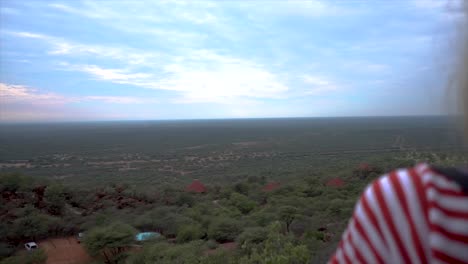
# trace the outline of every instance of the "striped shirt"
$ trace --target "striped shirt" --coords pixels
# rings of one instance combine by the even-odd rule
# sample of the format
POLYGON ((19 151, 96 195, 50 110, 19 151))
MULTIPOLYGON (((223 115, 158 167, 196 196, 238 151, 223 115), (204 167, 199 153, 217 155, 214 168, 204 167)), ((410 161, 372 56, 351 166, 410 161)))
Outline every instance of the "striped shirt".
POLYGON ((397 170, 376 180, 368 186, 355 207, 354 213, 344 233, 336 251, 328 263, 396 263, 468 263, 468 194, 462 190, 461 186, 424 163, 413 168, 397 170))

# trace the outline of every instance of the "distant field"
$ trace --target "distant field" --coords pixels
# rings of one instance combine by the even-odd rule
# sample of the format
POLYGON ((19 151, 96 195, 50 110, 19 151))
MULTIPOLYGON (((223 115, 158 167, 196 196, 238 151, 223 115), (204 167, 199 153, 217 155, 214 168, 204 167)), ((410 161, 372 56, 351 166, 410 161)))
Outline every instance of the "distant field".
POLYGON ((182 121, 148 121, 47 124, 13 124, 0 126, 0 172, 21 172, 29 175, 49 177, 76 184, 105 184, 110 181, 118 181, 141 185, 152 183, 184 183, 196 178, 222 182, 249 175, 262 175, 281 178, 293 174, 304 173, 318 167, 335 167, 341 164, 351 165, 383 155, 397 156, 416 151, 451 153, 455 152, 465 154, 453 122, 449 118, 435 117, 387 117, 383 118, 314 118, 182 121))

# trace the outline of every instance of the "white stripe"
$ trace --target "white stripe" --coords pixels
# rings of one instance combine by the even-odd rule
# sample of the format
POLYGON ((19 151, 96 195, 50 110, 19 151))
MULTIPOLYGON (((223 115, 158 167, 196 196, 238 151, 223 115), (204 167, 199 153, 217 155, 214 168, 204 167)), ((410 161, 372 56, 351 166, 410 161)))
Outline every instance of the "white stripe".
POLYGON ((383 192, 384 199, 390 211, 391 216, 393 220, 392 221, 396 229, 397 234, 402 242, 411 261, 411 263, 420 263, 420 260, 417 254, 416 248, 413 242, 411 234, 410 224, 405 214, 397 195, 396 191, 393 187, 390 181, 389 177, 385 177, 380 181, 383 192))
MULTIPOLYGON (((360 222, 363 227, 365 232, 372 244, 376 249, 377 252, 381 252, 382 254, 382 258, 386 258, 385 254, 386 250, 385 249, 385 245, 382 237, 380 237, 376 227, 374 226, 370 220, 370 218, 366 213, 361 203, 358 203, 358 204, 355 210, 355 216, 359 222, 360 222)), ((367 196, 366 199, 368 200, 367 196)))
POLYGON ((360 234, 357 230, 357 229, 353 220, 350 224, 350 226, 349 230, 351 233, 354 243, 354 244, 359 245, 359 247, 355 249, 360 252, 360 253, 363 257, 365 259, 366 263, 377 263, 377 261, 374 256, 372 252, 371 247, 360 234))
POLYGON ((343 249, 344 247, 344 252, 348 257, 352 263, 359 263, 359 262, 355 255, 353 247, 350 244, 350 240, 348 239, 349 233, 349 231, 345 233, 344 240, 343 249))
POLYGON ((444 228, 445 229, 455 234, 463 235, 468 236, 468 223, 467 219, 463 218, 461 218, 451 217, 444 214, 444 212, 436 208, 431 208, 429 211, 429 218, 431 223, 444 228))
POLYGON ((420 200, 415 184, 416 179, 412 179, 413 175, 409 174, 408 170, 402 170, 398 171, 397 175, 403 189, 404 195, 410 211, 410 216, 413 220, 414 225, 418 237, 416 239, 422 246, 424 253, 427 258, 430 256, 430 248, 426 241, 428 241, 429 235, 429 228, 426 221, 425 212, 420 205, 424 202, 420 200))
POLYGON ((455 182, 451 181, 443 176, 436 174, 435 174, 430 171, 429 171, 422 175, 422 180, 424 184, 426 184, 430 183, 434 184, 437 188, 442 189, 454 191, 461 191, 461 187, 457 184, 455 182))
POLYGON ((390 263, 403 263, 403 261, 400 254, 395 241, 391 232, 390 231, 382 214, 381 209, 378 204, 373 188, 368 188, 363 195, 365 195, 368 201, 372 211, 375 215, 377 219, 380 224, 381 229, 385 238, 384 239, 389 247, 387 251, 386 250, 386 255, 385 259, 390 263))
POLYGON ((343 253, 341 249, 342 248, 338 248, 338 250, 336 254, 336 256, 338 263, 345 263, 344 256, 343 258, 343 253))
POLYGON ((465 243, 459 242, 452 240, 449 239, 442 235, 438 233, 432 233, 430 240, 430 241, 432 248, 438 249, 439 251, 443 252, 447 255, 460 260, 464 261, 468 260, 468 255, 467 244, 465 243))
POLYGON ((468 213, 468 197, 445 195, 440 193, 434 188, 431 187, 427 189, 427 199, 435 203, 440 207, 448 210, 457 212, 462 213, 468 213))

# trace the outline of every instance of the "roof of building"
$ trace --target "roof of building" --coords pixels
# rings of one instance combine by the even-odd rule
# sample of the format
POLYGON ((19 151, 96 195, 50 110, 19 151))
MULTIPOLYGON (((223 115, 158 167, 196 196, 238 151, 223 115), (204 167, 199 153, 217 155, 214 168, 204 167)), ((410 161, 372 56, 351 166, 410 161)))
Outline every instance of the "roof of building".
POLYGON ((262 188, 263 191, 273 191, 277 189, 281 186, 281 184, 277 182, 271 182, 269 183, 262 188))
POLYGON ((327 187, 328 186, 335 187, 340 187, 344 186, 345 182, 342 179, 338 178, 333 178, 335 179, 331 179, 326 182, 327 187))
POLYGON ((188 187, 187 185, 186 191, 191 192, 199 193, 203 193, 207 191, 207 189, 205 185, 198 180, 196 178, 188 187))

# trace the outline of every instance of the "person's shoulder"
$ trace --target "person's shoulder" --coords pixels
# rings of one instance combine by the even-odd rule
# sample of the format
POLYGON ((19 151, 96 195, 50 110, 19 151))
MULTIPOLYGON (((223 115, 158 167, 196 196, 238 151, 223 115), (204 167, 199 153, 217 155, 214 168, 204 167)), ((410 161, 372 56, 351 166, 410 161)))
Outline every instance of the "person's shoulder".
POLYGON ((374 188, 378 185, 402 185, 417 189, 440 188, 447 189, 460 190, 460 184, 454 179, 453 174, 445 171, 453 171, 448 169, 443 169, 443 170, 425 163, 421 163, 412 167, 396 169, 378 178, 371 183, 369 187, 374 188))

